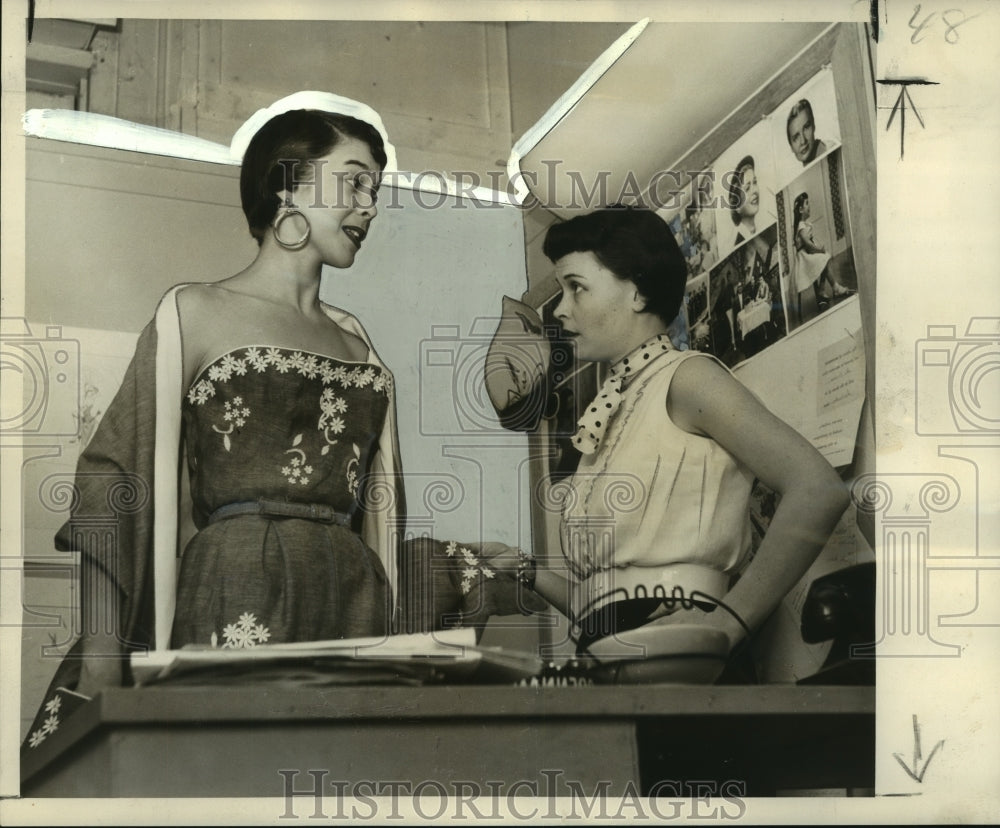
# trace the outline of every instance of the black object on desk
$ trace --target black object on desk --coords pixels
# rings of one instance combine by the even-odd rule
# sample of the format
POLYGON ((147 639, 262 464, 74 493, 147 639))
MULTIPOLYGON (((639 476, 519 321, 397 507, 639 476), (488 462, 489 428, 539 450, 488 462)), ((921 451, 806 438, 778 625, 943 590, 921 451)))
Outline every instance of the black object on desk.
POLYGON ((875 641, 875 564, 871 562, 849 567, 816 579, 811 585, 802 609, 801 632, 803 640, 808 643, 818 643, 832 639, 833 645, 823 666, 815 675, 800 680, 798 684, 851 685, 875 685, 875 660, 871 657, 859 657, 851 653, 854 648, 861 645, 872 645, 875 641))

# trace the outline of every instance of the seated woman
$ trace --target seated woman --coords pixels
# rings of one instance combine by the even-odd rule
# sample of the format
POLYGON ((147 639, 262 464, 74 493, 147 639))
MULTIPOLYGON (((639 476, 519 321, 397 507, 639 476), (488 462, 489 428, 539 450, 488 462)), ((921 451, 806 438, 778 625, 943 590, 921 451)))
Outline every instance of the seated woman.
MULTIPOLYGON (((51 683, 90 697, 104 687, 129 683, 128 654, 189 645, 231 647, 417 632, 457 622, 484 623, 491 612, 514 612, 516 555, 504 545, 488 546, 496 561, 487 564, 478 545, 448 544, 424 538, 400 545, 405 533, 393 380, 357 318, 319 299, 322 267, 350 268, 376 218, 379 175, 395 159, 378 115, 362 104, 327 93, 302 91, 259 112, 238 131, 232 146, 243 158, 240 185, 243 209, 259 253, 244 270, 218 282, 180 285, 168 292, 140 339, 123 384, 78 464, 72 514, 57 536, 58 548, 81 551, 83 635, 51 683), (179 496, 178 464, 186 454, 196 534, 179 550, 178 520, 188 516, 179 496), (94 533, 93 520, 106 515, 113 510, 118 531, 110 541, 94 533)), ((32 748, 49 732, 41 728, 29 734, 32 748)))
POLYGON ((795 283, 797 294, 797 307, 800 320, 802 315, 802 293, 811 287, 814 292, 818 309, 822 311, 828 308, 831 298, 847 297, 851 292, 836 282, 830 273, 831 255, 815 241, 808 193, 802 192, 796 196, 793 205, 793 219, 795 256, 795 283))
POLYGON ((608 378, 583 416, 574 443, 582 455, 563 503, 560 537, 565 570, 526 568, 523 580, 573 621, 580 654, 602 638, 652 623, 697 622, 723 631, 731 647, 760 625, 813 562, 848 504, 848 492, 834 469, 802 436, 773 415, 714 358, 700 352, 674 350, 667 335, 667 325, 678 313, 685 286, 685 262, 667 226, 655 213, 639 208, 611 207, 550 227, 542 249, 554 265, 562 296, 554 312, 580 359, 606 364, 608 378), (781 495, 781 502, 763 542, 750 563, 749 497, 756 478, 781 495), (688 612, 676 612, 678 595, 702 600, 688 612), (732 612, 712 611, 719 600, 732 612))

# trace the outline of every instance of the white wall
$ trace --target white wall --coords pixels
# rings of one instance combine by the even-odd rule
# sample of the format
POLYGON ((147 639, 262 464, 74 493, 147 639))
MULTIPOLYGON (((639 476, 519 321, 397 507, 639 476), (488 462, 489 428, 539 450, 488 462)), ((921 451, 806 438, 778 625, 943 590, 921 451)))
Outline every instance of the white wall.
POLYGON ((517 527, 518 513, 526 513, 526 469, 518 469, 527 452, 525 436, 501 429, 482 385, 486 349, 498 324, 503 294, 519 297, 526 288, 522 218, 517 207, 476 205, 475 201, 385 188, 380 196, 382 207, 355 265, 347 272, 326 268, 321 298, 359 316, 396 379, 400 437, 411 520, 426 515, 434 536, 458 539, 485 538, 530 544, 529 526, 517 527), (425 505, 427 489, 436 482, 455 491, 445 512, 425 505))

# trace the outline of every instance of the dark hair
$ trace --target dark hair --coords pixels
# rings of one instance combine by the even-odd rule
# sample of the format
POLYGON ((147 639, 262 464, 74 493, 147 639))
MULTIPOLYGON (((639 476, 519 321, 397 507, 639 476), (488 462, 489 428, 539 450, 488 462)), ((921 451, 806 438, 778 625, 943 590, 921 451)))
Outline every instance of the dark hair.
POLYGON ((687 269, 685 259, 667 223, 648 208, 615 205, 553 225, 547 232, 542 251, 553 263, 573 252, 590 252, 619 279, 632 281, 645 301, 643 312, 654 313, 668 326, 679 313, 685 289, 687 269))
POLYGON ((328 154, 344 139, 357 139, 367 144, 376 163, 384 170, 387 158, 381 136, 371 124, 349 116, 317 110, 301 109, 279 114, 264 124, 252 138, 243 158, 240 181, 241 203, 252 235, 260 245, 282 202, 276 193, 288 187, 286 177, 290 172, 292 187, 313 181, 316 169, 311 162, 328 154))
POLYGON ((809 196, 807 192, 802 192, 796 196, 793 205, 793 232, 797 232, 799 222, 801 219, 801 209, 803 204, 808 200, 809 196))
POLYGON ((739 209, 743 204, 745 197, 743 190, 742 179, 742 172, 746 169, 755 169, 755 162, 753 157, 749 155, 741 159, 735 168, 733 177, 730 183, 729 194, 729 204, 731 212, 731 217, 734 225, 739 225, 741 220, 739 209))
POLYGON ((815 128, 815 122, 811 105, 807 99, 803 98, 796 102, 792 107, 788 115, 786 123, 786 139, 790 144, 791 140, 789 133, 792 120, 798 115, 803 112, 807 113, 809 121, 815 128))

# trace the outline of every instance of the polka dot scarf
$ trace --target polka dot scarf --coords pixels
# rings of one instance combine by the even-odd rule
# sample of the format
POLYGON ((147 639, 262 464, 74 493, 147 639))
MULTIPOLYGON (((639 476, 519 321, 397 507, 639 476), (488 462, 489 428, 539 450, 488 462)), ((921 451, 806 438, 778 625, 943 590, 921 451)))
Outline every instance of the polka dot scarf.
POLYGON ((582 454, 589 455, 594 453, 598 448, 610 421, 618 411, 622 400, 622 389, 624 381, 631 378, 673 347, 667 334, 659 334, 646 342, 613 365, 597 396, 586 409, 578 424, 578 430, 573 439, 573 444, 582 454))

